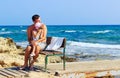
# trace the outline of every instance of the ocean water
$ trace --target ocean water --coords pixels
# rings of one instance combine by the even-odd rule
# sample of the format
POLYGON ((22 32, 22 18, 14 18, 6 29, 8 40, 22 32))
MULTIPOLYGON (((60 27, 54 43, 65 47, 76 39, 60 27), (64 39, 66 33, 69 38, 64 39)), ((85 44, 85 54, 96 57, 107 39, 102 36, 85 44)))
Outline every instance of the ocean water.
MULTIPOLYGON (((67 39, 66 54, 69 55, 76 55, 78 56, 74 56, 80 60, 93 60, 110 59, 119 59, 120 57, 120 26, 118 25, 47 25, 47 27, 48 31, 47 36, 61 37, 65 37, 67 39)), ((9 37, 13 39, 16 43, 17 45, 21 45, 22 47, 26 47, 28 43, 27 40, 27 33, 26 31, 28 27, 27 25, 9 26, 7 26, 3 25, 5 26, 0 26, 0 37, 9 37)))

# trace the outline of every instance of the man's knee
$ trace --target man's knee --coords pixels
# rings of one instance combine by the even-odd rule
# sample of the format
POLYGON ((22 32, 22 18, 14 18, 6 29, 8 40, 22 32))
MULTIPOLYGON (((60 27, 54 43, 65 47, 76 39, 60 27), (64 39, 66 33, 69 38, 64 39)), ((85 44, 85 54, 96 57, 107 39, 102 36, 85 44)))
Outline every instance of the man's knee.
POLYGON ((30 45, 26 47, 28 48, 27 49, 31 50, 32 47, 30 45))
POLYGON ((41 50, 41 47, 40 46, 36 46, 36 50, 41 50))
POLYGON ((26 51, 26 53, 30 53, 32 48, 31 46, 27 46, 26 51))

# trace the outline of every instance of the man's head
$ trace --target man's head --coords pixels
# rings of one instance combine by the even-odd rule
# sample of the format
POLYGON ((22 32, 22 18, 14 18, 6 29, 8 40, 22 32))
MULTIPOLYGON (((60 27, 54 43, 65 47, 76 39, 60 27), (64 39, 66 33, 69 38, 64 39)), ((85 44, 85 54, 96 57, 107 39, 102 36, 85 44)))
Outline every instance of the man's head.
POLYGON ((32 17, 32 21, 35 23, 40 22, 40 16, 36 14, 37 15, 33 15, 32 17))

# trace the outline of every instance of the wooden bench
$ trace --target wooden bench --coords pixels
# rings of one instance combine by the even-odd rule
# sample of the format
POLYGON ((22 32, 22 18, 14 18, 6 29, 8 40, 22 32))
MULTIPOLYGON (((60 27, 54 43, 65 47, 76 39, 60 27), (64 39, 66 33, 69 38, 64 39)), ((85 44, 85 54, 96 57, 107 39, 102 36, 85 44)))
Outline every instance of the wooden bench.
MULTIPOLYGON (((63 42, 60 48, 64 49, 62 51, 61 53, 61 51, 49 50, 44 50, 39 53, 45 55, 45 72, 47 69, 48 61, 48 57, 51 56, 62 56, 63 58, 63 70, 65 70, 65 55, 66 41, 66 37, 65 39, 64 37, 63 42)), ((52 37, 47 37, 46 44, 47 44, 46 47, 51 43, 52 37)), ((59 38, 59 37, 58 36, 58 38, 59 38)))

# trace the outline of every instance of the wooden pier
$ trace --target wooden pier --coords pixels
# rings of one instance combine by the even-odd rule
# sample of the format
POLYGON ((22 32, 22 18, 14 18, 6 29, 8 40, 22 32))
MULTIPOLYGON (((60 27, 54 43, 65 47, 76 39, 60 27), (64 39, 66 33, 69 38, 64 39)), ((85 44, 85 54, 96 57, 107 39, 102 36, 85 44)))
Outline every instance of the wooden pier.
POLYGON ((0 69, 0 78, 28 78, 29 76, 28 72, 21 70, 15 70, 8 68, 4 68, 6 69, 0 69))

